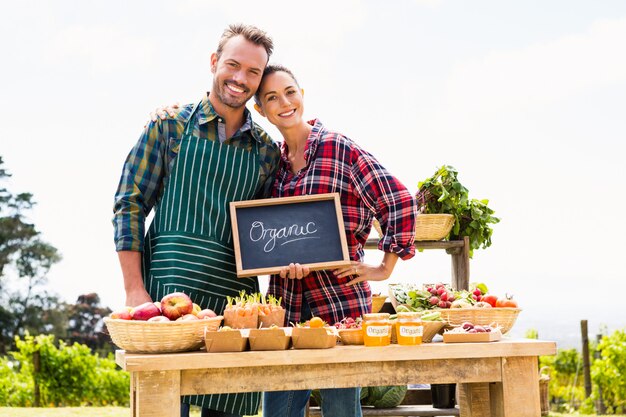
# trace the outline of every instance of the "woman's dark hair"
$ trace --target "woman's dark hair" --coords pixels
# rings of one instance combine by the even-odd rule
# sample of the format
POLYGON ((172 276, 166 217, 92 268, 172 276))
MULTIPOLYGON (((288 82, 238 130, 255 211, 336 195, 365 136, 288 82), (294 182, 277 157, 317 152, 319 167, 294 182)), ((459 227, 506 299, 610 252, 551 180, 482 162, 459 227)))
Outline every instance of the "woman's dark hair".
POLYGON ((299 84, 292 71, 285 67, 281 65, 277 64, 271 64, 266 66, 263 72, 262 79, 256 92, 254 96, 255 102, 258 105, 260 105, 260 95, 265 77, 271 74, 278 72, 283 72, 289 75, 294 81, 299 88, 299 84))

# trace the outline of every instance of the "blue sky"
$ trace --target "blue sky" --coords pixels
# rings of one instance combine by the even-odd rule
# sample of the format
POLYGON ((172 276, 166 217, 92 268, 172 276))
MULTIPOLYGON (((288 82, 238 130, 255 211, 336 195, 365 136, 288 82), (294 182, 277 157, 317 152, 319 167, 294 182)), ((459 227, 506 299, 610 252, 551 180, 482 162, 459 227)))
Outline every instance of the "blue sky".
MULTIPOLYGON (((38 203, 31 219, 65 258, 50 272, 50 285, 70 302, 83 292, 99 292, 104 303, 114 308, 124 303, 123 287, 112 239, 112 200, 124 158, 139 135, 149 112, 161 103, 197 101, 210 85, 209 58, 225 25, 239 21, 259 25, 274 37, 277 49, 272 60, 292 68, 305 91, 305 116, 318 117, 329 127, 348 135, 374 154, 414 192, 419 181, 431 175, 442 164, 455 165, 472 198, 487 198, 503 221, 494 227, 493 247, 476 253, 471 265, 472 280, 486 282, 496 293, 513 292, 529 317, 546 313, 547 298, 564 301, 563 319, 580 318, 571 313, 591 306, 591 290, 607 301, 626 291, 626 273, 622 270, 626 228, 619 211, 625 206, 623 157, 626 134, 626 3, 621 1, 489 1, 405 0, 382 5, 379 1, 316 1, 299 8, 289 1, 132 1, 1 2, 4 21, 0 33, 4 64, 0 67, 0 114, 4 124, 0 153, 14 176, 8 185, 11 190, 33 192, 38 203)), ((449 260, 446 254, 429 252, 399 265, 389 282, 449 280, 449 260)), ((606 317, 621 316, 615 303, 605 302, 602 309, 606 317)), ((278 140, 280 135, 260 116, 255 119, 278 140)), ((378 262, 379 254, 367 251, 367 261, 378 262)), ((385 292, 386 283, 375 283, 374 288, 385 292)))

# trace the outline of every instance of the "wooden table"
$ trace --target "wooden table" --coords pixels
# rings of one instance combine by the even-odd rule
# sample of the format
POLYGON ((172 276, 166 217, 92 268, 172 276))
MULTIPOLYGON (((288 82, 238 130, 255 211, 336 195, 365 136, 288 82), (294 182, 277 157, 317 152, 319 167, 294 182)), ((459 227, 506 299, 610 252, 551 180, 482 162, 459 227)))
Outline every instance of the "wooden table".
POLYGON ((211 353, 201 352, 170 354, 134 354, 116 351, 116 363, 131 374, 131 416, 136 417, 169 416, 179 415, 180 395, 257 391, 408 384, 421 383, 459 383, 459 404, 461 417, 540 417, 540 404, 537 356, 556 354, 556 346, 554 342, 525 339, 515 340, 504 339, 493 343, 463 343, 459 344, 429 343, 414 347, 394 345, 383 347, 343 346, 320 350, 254 351, 236 353, 211 353))

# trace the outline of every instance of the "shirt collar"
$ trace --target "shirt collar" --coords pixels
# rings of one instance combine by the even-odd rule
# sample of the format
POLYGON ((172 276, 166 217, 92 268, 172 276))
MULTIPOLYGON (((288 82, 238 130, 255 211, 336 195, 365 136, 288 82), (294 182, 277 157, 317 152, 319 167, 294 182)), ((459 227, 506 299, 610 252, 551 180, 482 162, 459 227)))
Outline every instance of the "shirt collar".
MULTIPOLYGON (((320 139, 322 136, 325 129, 321 122, 317 119, 313 119, 306 122, 313 127, 307 138, 306 147, 304 153, 304 158, 308 165, 311 155, 315 155, 320 139)), ((281 145, 281 157, 284 162, 289 169, 290 163, 287 158, 288 150, 287 142, 283 141, 281 145)))
MULTIPOLYGON (((219 116, 215 111, 209 99, 209 93, 207 93, 203 98, 197 113, 198 123, 201 125, 212 121, 219 116)), ((259 134, 258 129, 256 129, 251 116, 251 112, 246 108, 244 108, 244 123, 238 131, 244 132, 249 131, 253 138, 260 143, 263 143, 262 139, 259 134)))
POLYGON ((304 157, 307 161, 310 159, 311 155, 315 155, 320 139, 323 135, 324 127, 319 119, 313 119, 307 122, 307 123, 312 126, 312 129, 307 140, 307 147, 305 150, 304 157))

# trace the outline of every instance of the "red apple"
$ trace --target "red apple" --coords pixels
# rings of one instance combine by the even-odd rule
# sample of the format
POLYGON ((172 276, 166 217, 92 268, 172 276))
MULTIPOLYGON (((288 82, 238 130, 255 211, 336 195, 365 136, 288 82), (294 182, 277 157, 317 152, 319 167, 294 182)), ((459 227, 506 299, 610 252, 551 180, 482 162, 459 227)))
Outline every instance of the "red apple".
POLYGON ((133 320, 140 320, 145 321, 155 316, 159 316, 161 313, 157 307, 155 306, 153 302, 147 302, 131 309, 130 314, 133 320))
POLYGON ((164 316, 160 315, 159 316, 155 316, 147 320, 149 322, 170 322, 171 320, 164 316))
POLYGON ((197 317, 201 319, 205 318, 209 318, 216 317, 217 315, 213 310, 209 309, 203 309, 196 314, 197 317))
POLYGON ((193 314, 191 313, 190 313, 182 316, 175 320, 178 321, 184 321, 195 320, 199 320, 199 318, 193 314))
POLYGON ((175 320, 182 316, 193 313, 193 303, 189 296, 181 292, 176 292, 165 295, 161 300, 161 310, 162 314, 171 320, 175 320))
POLYGON ((132 318, 130 313, 132 309, 132 307, 125 306, 124 308, 114 311, 110 314, 110 318, 115 319, 131 320, 132 318))
POLYGON ((202 309, 198 304, 194 303, 193 304, 192 314, 197 315, 202 309))

